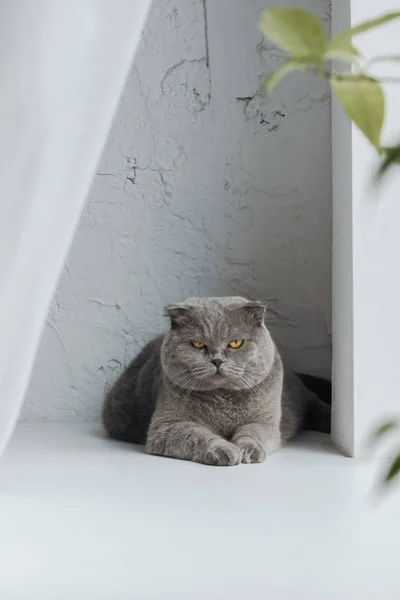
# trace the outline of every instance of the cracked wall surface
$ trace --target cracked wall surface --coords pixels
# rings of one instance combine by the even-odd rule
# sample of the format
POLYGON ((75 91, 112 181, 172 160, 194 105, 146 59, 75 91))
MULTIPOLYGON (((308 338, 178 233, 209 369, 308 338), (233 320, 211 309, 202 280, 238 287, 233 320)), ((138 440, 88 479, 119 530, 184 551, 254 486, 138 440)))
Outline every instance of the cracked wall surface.
MULTIPOLYGON (((251 298, 269 299, 268 323, 294 367, 326 375, 330 369, 331 237, 330 94, 324 81, 296 73, 282 83, 267 103, 257 92, 264 76, 284 59, 281 52, 263 41, 257 29, 257 16, 269 4, 262 0, 174 0, 155 1, 101 161, 69 257, 50 308, 22 418, 58 420, 98 419, 104 390, 147 340, 164 328, 163 305, 189 296, 244 294, 251 298)), ((292 0, 291 4, 312 10, 329 26, 330 2, 326 0, 292 0)), ((274 0, 274 5, 287 5, 287 0, 274 0)))

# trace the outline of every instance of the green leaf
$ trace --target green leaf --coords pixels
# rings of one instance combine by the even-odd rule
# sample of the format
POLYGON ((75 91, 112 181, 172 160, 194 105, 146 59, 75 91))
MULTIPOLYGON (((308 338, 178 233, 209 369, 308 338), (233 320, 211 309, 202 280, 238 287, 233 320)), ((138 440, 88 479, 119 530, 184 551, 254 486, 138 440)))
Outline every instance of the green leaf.
POLYGON ((342 36, 351 37, 358 34, 369 30, 391 21, 400 17, 400 12, 391 12, 374 19, 366 21, 355 27, 351 29, 347 30, 338 35, 342 36))
POLYGON ((400 469, 400 454, 398 454, 393 460, 387 473, 386 474, 384 481, 387 485, 389 483, 395 478, 399 475, 400 469))
POLYGON ((369 69, 372 65, 373 65, 384 62, 400 62, 400 55, 384 55, 382 56, 378 56, 374 57, 367 62, 367 65, 369 69))
POLYGON ((400 144, 392 147, 385 147, 381 149, 382 153, 384 157, 380 165, 376 177, 378 181, 385 175, 389 168, 396 164, 400 164, 400 144))
POLYGON ((330 81, 332 88, 347 115, 370 141, 379 150, 381 130, 383 124, 385 107, 383 91, 378 81, 365 75, 353 74, 349 73, 342 75, 333 75, 330 81))
POLYGON ((379 426, 374 432, 371 439, 372 442, 378 440, 384 436, 388 433, 399 428, 400 423, 399 422, 395 420, 391 420, 384 423, 379 426))
POLYGON ((297 8, 272 8, 266 10, 260 15, 259 26, 263 34, 267 38, 277 46, 294 57, 313 57, 318 63, 325 49, 325 37, 323 27, 318 18, 310 12, 297 8))
POLYGON ((400 17, 400 12, 394 12, 392 13, 388 13, 378 18, 366 21, 355 27, 350 29, 345 30, 336 36, 332 38, 329 44, 335 47, 341 44, 350 39, 354 36, 379 26, 400 17))
POLYGON ((350 39, 346 38, 342 40, 336 37, 331 39, 326 46, 326 48, 323 56, 324 60, 338 60, 343 61, 349 63, 357 63, 361 55, 359 51, 353 46, 350 39))
POLYGON ((325 52, 323 56, 323 60, 337 60, 351 64, 356 63, 356 64, 360 62, 360 58, 361 56, 355 48, 353 48, 356 52, 349 51, 345 49, 339 49, 341 48, 336 49, 332 48, 334 49, 329 49, 325 52))
POLYGON ((295 60, 288 60, 274 71, 269 74, 265 80, 263 87, 264 94, 269 94, 276 85, 287 75, 292 72, 296 70, 305 70, 305 65, 302 64, 295 60))

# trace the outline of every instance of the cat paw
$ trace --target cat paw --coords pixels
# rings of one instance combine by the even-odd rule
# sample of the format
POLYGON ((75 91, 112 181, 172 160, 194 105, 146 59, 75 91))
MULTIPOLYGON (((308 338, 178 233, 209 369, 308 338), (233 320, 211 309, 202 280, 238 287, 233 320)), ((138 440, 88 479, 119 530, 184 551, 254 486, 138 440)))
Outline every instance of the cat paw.
POLYGON ((208 447, 205 456, 205 464, 217 466, 232 466, 239 465, 242 461, 242 451, 236 446, 229 442, 223 443, 219 442, 211 442, 208 447))
POLYGON ((154 455, 158 455, 161 456, 165 454, 165 440, 162 436, 158 437, 160 438, 156 437, 148 439, 146 445, 146 449, 147 453, 154 455))
POLYGON ((247 464, 256 463, 260 463, 264 461, 266 456, 265 449, 259 444, 248 438, 239 439, 235 440, 235 443, 242 452, 242 457, 241 462, 247 464))

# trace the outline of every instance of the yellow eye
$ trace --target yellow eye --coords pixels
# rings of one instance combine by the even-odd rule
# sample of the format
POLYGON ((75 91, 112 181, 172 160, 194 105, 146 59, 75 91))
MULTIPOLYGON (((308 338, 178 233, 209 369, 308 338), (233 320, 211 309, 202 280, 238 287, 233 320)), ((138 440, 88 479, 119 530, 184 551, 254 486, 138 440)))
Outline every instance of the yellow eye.
POLYGON ((240 339, 232 341, 228 344, 229 347, 233 349, 237 349, 241 347, 243 345, 244 341, 243 339, 240 339))
POLYGON ((199 350, 201 350, 205 348, 205 344, 202 343, 197 341, 192 341, 191 343, 193 347, 199 350))

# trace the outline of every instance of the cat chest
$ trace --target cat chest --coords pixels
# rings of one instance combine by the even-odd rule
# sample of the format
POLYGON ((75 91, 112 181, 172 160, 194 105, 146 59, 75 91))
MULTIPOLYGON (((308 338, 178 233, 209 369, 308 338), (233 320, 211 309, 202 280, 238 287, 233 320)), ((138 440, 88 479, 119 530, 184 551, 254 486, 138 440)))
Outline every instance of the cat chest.
POLYGON ((262 410, 261 403, 254 399, 253 401, 239 400, 232 401, 224 397, 220 397, 216 396, 212 402, 200 403, 196 406, 195 411, 197 419, 210 427, 224 437, 228 438, 232 436, 239 427, 246 424, 259 421, 263 411, 262 410))

